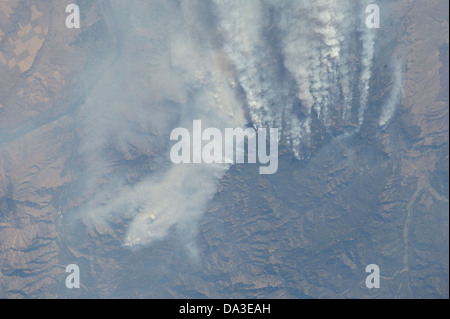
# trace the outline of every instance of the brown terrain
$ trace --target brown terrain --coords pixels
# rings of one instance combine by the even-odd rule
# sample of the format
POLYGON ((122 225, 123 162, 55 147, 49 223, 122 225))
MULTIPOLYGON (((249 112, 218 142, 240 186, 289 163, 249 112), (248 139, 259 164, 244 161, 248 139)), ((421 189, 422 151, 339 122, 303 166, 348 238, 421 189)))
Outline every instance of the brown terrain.
POLYGON ((187 266, 180 246, 168 240, 152 247, 136 251, 124 251, 121 245, 123 230, 119 226, 90 228, 72 221, 73 229, 64 222, 65 205, 76 206, 76 199, 66 203, 62 198, 75 178, 67 165, 72 160, 74 133, 67 129, 73 122, 71 115, 71 93, 80 69, 84 68, 88 60, 83 51, 73 43, 100 18, 95 6, 89 7, 80 30, 65 28, 65 1, 26 1, 0 0, 0 298, 109 297, 252 297, 291 298, 295 297, 382 298, 448 297, 448 138, 449 134, 448 67, 448 2, 440 0, 428 1, 398 1, 391 14, 401 16, 395 54, 405 59, 402 100, 391 128, 376 135, 367 130, 361 134, 374 135, 370 142, 355 145, 356 156, 348 150, 325 148, 306 164, 293 164, 288 154, 281 153, 278 176, 262 177, 244 166, 234 165, 221 182, 214 201, 200 223, 198 236, 201 265, 187 266), (378 263, 382 271, 382 289, 370 291, 364 287, 365 264, 378 263), (66 264, 78 263, 82 270, 82 289, 68 291, 64 285, 66 264), (352 166, 348 159, 353 156, 360 165, 352 166), (370 166, 376 158, 381 165, 370 166))

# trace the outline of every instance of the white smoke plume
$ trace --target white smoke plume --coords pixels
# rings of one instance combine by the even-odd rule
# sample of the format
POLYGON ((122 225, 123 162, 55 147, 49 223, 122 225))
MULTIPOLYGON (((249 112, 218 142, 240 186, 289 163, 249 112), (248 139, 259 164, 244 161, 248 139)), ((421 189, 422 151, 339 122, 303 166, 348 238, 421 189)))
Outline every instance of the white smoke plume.
POLYGON ((372 67, 374 51, 375 34, 373 29, 363 28, 362 35, 363 33, 362 40, 361 69, 360 74, 360 97, 358 113, 358 125, 357 130, 359 130, 364 120, 364 113, 367 107, 370 87, 370 81, 372 73, 372 67))
POLYGON ((381 108, 381 112, 379 120, 379 126, 384 129, 390 121, 395 113, 398 105, 401 99, 402 93, 402 73, 401 64, 396 61, 394 64, 394 77, 393 84, 391 90, 387 99, 381 108))
POLYGON ((252 121, 258 125, 267 125, 282 128, 286 143, 291 144, 295 155, 299 158, 308 157, 307 151, 311 142, 311 116, 317 116, 327 130, 332 126, 341 126, 341 133, 357 132, 364 121, 364 113, 367 107, 374 50, 375 30, 367 29, 364 23, 366 2, 322 0, 316 1, 274 1, 266 0, 242 2, 215 0, 225 44, 224 49, 239 71, 238 80, 245 92, 252 121), (284 68, 292 77, 295 82, 294 92, 281 80, 275 59, 282 60, 284 68), (359 101, 353 101, 352 83, 359 82, 359 101), (300 109, 307 118, 301 118, 292 115, 300 109), (275 29, 278 33, 276 40, 270 36, 271 29, 275 29), (278 44, 280 53, 274 54, 271 49, 278 44), (300 101, 300 105, 296 104, 292 96, 293 92, 300 101), (357 114, 351 115, 353 105, 357 105, 357 114), (352 130, 342 129, 350 124, 352 130), (312 108, 317 115, 311 114, 312 108), (302 153, 306 148, 306 154, 302 153))
POLYGON ((223 53, 212 45, 212 38, 200 23, 198 8, 200 2, 179 5, 176 1, 130 1, 124 6, 121 1, 109 1, 107 5, 112 13, 111 17, 121 28, 120 48, 113 63, 88 97, 80 113, 79 128, 82 132, 82 145, 80 149, 87 164, 85 180, 86 194, 96 194, 79 208, 79 215, 89 223, 96 225, 124 219, 131 219, 123 245, 147 244, 165 237, 171 228, 184 227, 195 229, 195 222, 205 210, 229 164, 209 165, 169 164, 169 132, 176 127, 191 127, 193 119, 200 119, 205 128, 245 127, 246 122, 242 103, 236 97, 233 81, 232 69, 223 53), (160 165, 156 172, 142 177, 138 183, 132 184, 128 183, 124 174, 114 170, 114 165, 108 157, 111 148, 125 157, 133 158, 133 151, 149 154, 157 153, 164 165, 160 165))

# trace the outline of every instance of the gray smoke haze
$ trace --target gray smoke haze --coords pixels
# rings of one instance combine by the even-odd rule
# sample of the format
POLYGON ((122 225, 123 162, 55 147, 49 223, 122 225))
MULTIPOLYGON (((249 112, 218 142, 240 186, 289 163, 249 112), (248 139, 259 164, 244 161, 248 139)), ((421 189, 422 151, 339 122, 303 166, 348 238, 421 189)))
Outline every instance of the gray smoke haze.
POLYGON ((379 126, 384 129, 390 121, 395 113, 398 105, 401 99, 402 93, 402 70, 401 65, 398 61, 394 61, 394 75, 393 84, 391 90, 387 99, 383 105, 381 109, 381 114, 379 120, 379 126))
MULTIPOLYGON (((78 129, 82 142, 80 153, 87 162, 82 179, 85 194, 96 194, 78 208, 79 215, 90 223, 97 225, 119 220, 129 220, 124 245, 148 244, 165 237, 171 229, 194 223, 205 211, 229 165, 174 165, 169 161, 170 131, 177 127, 191 128, 193 119, 202 119, 202 127, 246 127, 246 113, 257 127, 279 128, 279 141, 290 147, 298 159, 309 158, 312 140, 311 123, 316 117, 328 132, 338 123, 342 129, 334 135, 352 134, 360 129, 367 109, 376 30, 365 28, 365 8, 369 1, 279 1, 263 0, 241 1, 228 0, 206 1, 114 1, 101 3, 108 8, 109 25, 115 28, 117 46, 112 63, 96 84, 86 82, 86 86, 92 88, 82 108, 78 121, 78 129), (136 160, 140 154, 154 159, 152 170, 146 170, 137 182, 131 183, 126 174, 117 169, 111 157, 115 154, 127 161, 136 160)), ((380 125, 392 116, 390 103, 383 109, 380 125)), ((186 243, 193 239, 196 230, 187 234, 186 243)))
POLYGON ((82 138, 81 152, 87 164, 85 180, 86 194, 97 194, 79 208, 80 217, 94 224, 103 224, 120 219, 131 219, 124 245, 147 244, 164 237, 172 227, 189 223, 195 223, 216 191, 218 182, 230 165, 169 165, 169 134, 174 127, 191 128, 193 119, 201 119, 204 127, 244 127, 246 123, 242 103, 237 100, 232 85, 233 79, 230 66, 224 54, 213 45, 211 36, 201 23, 198 6, 201 2, 180 5, 174 1, 130 1, 125 5, 120 1, 107 1, 113 17, 120 28, 120 48, 114 61, 91 92, 83 106, 79 122, 82 138), (155 172, 142 177, 140 181, 132 186, 127 181, 125 175, 115 171, 114 166, 108 156, 112 152, 118 154, 126 160, 133 160, 135 152, 159 157, 162 163, 155 172))

